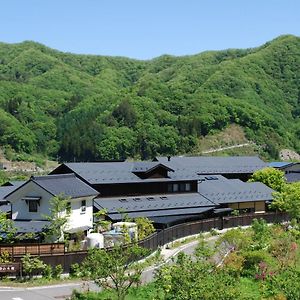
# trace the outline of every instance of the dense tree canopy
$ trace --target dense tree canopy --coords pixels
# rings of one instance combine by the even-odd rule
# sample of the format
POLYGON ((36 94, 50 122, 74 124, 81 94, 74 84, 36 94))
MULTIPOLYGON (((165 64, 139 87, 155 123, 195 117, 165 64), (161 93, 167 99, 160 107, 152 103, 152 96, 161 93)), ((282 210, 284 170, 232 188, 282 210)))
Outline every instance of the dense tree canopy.
POLYGON ((274 190, 279 192, 283 191, 286 185, 286 181, 284 172, 280 170, 278 170, 274 168, 268 167, 270 168, 265 168, 257 171, 253 173, 253 174, 249 180, 251 182, 261 182, 263 183, 274 190))
POLYGON ((260 47, 246 50, 231 50, 212 52, 205 52, 197 55, 180 57, 163 56, 147 61, 141 61, 117 57, 78 55, 63 53, 33 42, 24 42, 20 44, 0 44, 0 146, 9 146, 16 151, 33 154, 38 153, 52 157, 59 155, 63 160, 85 160, 120 159, 127 157, 138 157, 147 158, 159 154, 172 154, 192 152, 200 137, 224 129, 232 123, 236 123, 244 128, 247 138, 257 143, 272 156, 276 156, 280 147, 288 147, 300 151, 299 135, 300 129, 300 94, 299 89, 300 67, 300 38, 293 36, 282 36, 260 47))

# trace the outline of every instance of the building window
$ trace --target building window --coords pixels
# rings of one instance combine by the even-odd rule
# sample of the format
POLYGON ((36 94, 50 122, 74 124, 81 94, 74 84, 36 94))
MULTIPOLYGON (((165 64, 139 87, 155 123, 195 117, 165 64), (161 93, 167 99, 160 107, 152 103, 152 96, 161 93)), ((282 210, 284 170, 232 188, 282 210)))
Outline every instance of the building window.
POLYGON ((187 192, 191 191, 191 183, 187 182, 183 183, 177 184, 179 183, 168 184, 167 189, 168 192, 187 192))
POLYGON ((38 200, 32 200, 28 201, 29 212, 37 212, 38 210, 38 200))
POLYGON ((66 212, 67 214, 71 214, 71 202, 67 202, 66 208, 66 212))
POLYGON ((179 189, 179 185, 177 184, 173 184, 173 192, 178 192, 179 189))
POLYGON ((82 200, 81 203, 81 213, 85 213, 86 211, 86 200, 82 200))
POLYGON ((191 191, 191 184, 190 183, 186 183, 185 186, 185 191, 191 191))
POLYGON ((180 192, 184 192, 185 190, 185 183, 180 183, 179 188, 180 192))

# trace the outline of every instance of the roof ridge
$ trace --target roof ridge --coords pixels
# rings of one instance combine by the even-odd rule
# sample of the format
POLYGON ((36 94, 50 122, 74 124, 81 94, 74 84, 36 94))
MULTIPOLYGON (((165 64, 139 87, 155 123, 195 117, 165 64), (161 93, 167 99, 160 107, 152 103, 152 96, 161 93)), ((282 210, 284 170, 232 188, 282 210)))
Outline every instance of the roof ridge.
POLYGON ((73 173, 69 173, 67 174, 55 174, 51 175, 37 176, 31 176, 31 179, 35 181, 43 180, 47 180, 57 178, 73 178, 77 176, 73 173))

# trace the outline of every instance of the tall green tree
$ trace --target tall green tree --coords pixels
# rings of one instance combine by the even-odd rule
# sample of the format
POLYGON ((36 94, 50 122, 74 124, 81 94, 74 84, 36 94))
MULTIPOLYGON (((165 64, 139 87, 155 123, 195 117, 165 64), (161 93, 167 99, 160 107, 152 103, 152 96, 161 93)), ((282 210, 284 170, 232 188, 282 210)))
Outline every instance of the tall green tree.
POLYGON ((300 182, 294 182, 296 183, 286 184, 282 190, 282 191, 274 194, 274 199, 271 205, 272 208, 275 209, 282 211, 288 212, 290 216, 298 221, 299 224, 300 220, 300 182))
POLYGON ((118 300, 124 300, 130 287, 136 285, 140 284, 142 269, 139 265, 130 263, 144 256, 148 252, 144 249, 137 246, 131 246, 125 248, 119 247, 115 247, 109 251, 102 249, 90 249, 88 255, 83 264, 83 272, 95 281, 95 283, 104 289, 111 289, 115 291, 118 300))
POLYGON ((16 233, 17 233, 17 228, 16 228, 14 223, 13 220, 12 220, 8 218, 6 213, 1 211, 0 212, 0 242, 5 243, 11 243, 14 241, 16 233))
POLYGON ((67 208, 70 198, 63 196, 65 195, 59 194, 61 195, 54 196, 50 201, 50 212, 48 215, 44 215, 44 217, 49 221, 49 225, 46 228, 44 232, 45 240, 51 242, 60 241, 64 240, 64 231, 66 228, 66 224, 67 224, 70 213, 67 208))

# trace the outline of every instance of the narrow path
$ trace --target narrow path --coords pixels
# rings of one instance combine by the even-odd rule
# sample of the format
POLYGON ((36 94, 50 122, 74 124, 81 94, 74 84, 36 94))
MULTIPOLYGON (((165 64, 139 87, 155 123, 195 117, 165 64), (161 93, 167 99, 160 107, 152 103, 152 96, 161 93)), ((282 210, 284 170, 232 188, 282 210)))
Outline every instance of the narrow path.
POLYGON ((207 154, 221 151, 225 150, 236 149, 234 148, 239 148, 251 145, 254 145, 254 143, 249 143, 251 142, 247 143, 246 143, 235 145, 230 146, 222 147, 216 149, 212 149, 204 151, 202 151, 202 154, 207 154))

